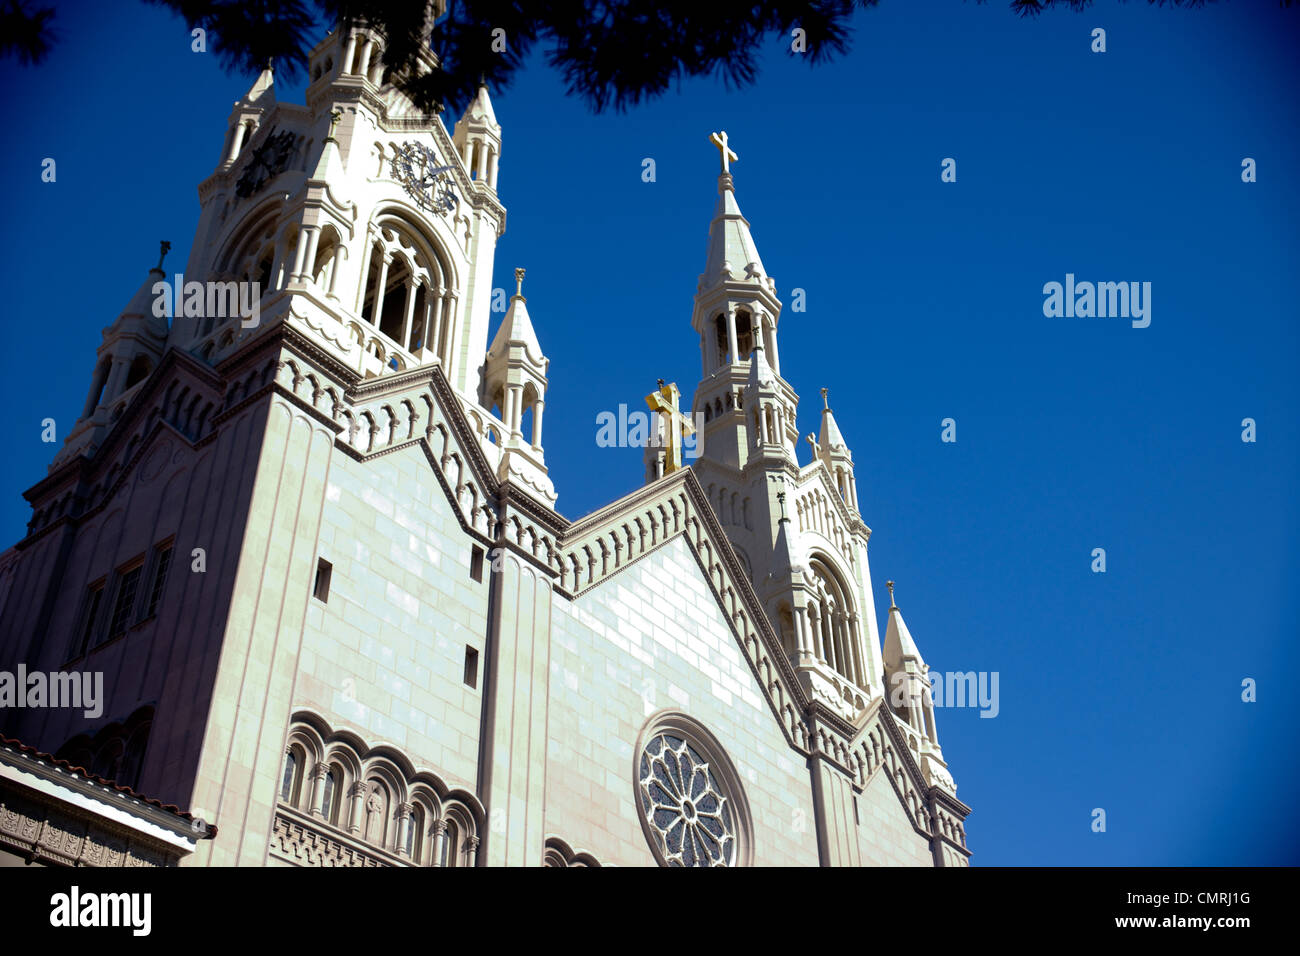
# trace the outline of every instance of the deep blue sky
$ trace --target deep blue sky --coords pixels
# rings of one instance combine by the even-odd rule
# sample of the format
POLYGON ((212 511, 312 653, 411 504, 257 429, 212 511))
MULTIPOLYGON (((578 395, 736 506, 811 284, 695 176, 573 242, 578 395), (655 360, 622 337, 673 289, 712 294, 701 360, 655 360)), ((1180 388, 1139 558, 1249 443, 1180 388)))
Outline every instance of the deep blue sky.
MULTIPOLYGON (((537 58, 494 102, 504 139, 499 189, 510 213, 494 284, 512 289, 511 269, 526 265, 529 308, 551 362, 544 445, 563 513, 572 519, 633 489, 641 479, 640 451, 597 448, 595 415, 642 399, 660 376, 693 393, 701 363, 689 316, 716 193, 717 156, 706 136, 725 127, 741 160, 734 167, 739 200, 787 308, 779 326, 783 373, 802 395, 801 429, 815 431, 823 384, 854 454, 880 612, 891 577, 912 632, 933 670, 999 671, 1001 714, 939 710, 938 731, 962 798, 975 808, 967 826, 975 864, 1275 864, 1300 862, 1296 752, 1297 595, 1297 308, 1300 12, 1259 0, 1190 11, 1111 3, 1019 21, 1001 4, 886 1, 856 16, 852 53, 818 69, 786 58, 778 40, 762 51, 759 84, 736 92, 709 78, 625 114, 592 115, 537 58), (1152 282, 1153 323, 1043 317, 1041 286, 1070 272, 1082 279, 1152 282), (958 159, 958 183, 940 183, 942 158, 958 159), (957 444, 940 443, 942 418, 957 419, 957 444), (1258 680, 1258 703, 1240 702, 1242 678, 1258 680), (1105 27, 1109 52, 1091 53, 1089 32, 1105 27), (1239 164, 1255 157, 1259 182, 1242 184, 1239 164), (808 312, 789 310, 791 288, 807 290, 808 312), (1241 442, 1242 418, 1258 421, 1258 443, 1241 442), (1089 571, 1094 547, 1107 549, 1107 573, 1089 571), (1107 810, 1107 833, 1090 831, 1092 808, 1107 810), (656 159, 657 183, 641 182, 642 158, 656 159)), ((0 65, 11 133, 0 161, 6 192, 4 397, 11 428, 0 493, 0 539, 17 540, 30 514, 19 494, 43 476, 54 447, 40 443, 40 420, 54 416, 64 437, 84 402, 100 330, 126 305, 167 237, 183 264, 198 216, 196 186, 217 163, 229 108, 252 78, 223 75, 212 56, 191 54, 185 25, 157 7, 59 4, 62 38, 49 62, 36 70, 0 65), (57 184, 39 181, 43 157, 58 159, 57 184)), ((301 100, 301 84, 280 84, 279 98, 301 100)))

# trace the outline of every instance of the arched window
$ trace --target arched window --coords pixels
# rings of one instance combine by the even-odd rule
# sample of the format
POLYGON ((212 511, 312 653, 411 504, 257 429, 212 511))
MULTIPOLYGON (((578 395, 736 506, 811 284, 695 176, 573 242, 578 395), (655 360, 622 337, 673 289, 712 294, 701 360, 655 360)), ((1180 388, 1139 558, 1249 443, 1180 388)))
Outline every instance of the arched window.
POLYGON ((838 573, 824 560, 815 557, 810 563, 813 581, 813 602, 809 610, 809 622, 812 633, 814 653, 840 674, 858 686, 865 686, 866 679, 858 633, 858 619, 851 598, 838 573))
POLYGON ((438 247, 422 233, 395 219, 388 218, 374 230, 375 238, 367 253, 364 288, 359 300, 359 310, 364 320, 377 327, 387 337, 411 353, 433 352, 445 362, 450 360, 447 349, 450 342, 451 302, 442 292, 454 286, 450 266, 438 247))
POLYGON ((406 852, 409 859, 418 866, 422 861, 423 842, 425 823, 425 815, 422 806, 417 803, 412 806, 407 824, 406 841, 406 852))
POLYGON ((753 349, 754 341, 754 332, 750 313, 743 311, 737 311, 736 316, 738 362, 748 359, 753 349))
POLYGON ((302 765, 298 748, 290 748, 286 754, 285 765, 281 783, 280 796, 281 801, 296 806, 299 797, 302 765))
POLYGON ((341 772, 335 767, 331 766, 324 779, 324 792, 322 804, 322 817, 330 823, 337 825, 339 799, 342 780, 341 772))
POLYGON ((448 820, 444 837, 440 866, 449 867, 457 866, 460 842, 460 835, 459 828, 454 820, 448 820))

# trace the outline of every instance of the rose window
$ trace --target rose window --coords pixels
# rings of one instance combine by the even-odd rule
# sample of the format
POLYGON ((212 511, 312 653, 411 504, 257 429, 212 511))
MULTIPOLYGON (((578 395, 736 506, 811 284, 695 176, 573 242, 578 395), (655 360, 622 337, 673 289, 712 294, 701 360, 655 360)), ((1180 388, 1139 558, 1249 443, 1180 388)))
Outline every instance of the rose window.
POLYGON ((638 786, 643 820, 663 862, 670 866, 735 866, 736 830, 732 806, 709 765, 687 741, 669 731, 651 737, 640 756, 638 786))

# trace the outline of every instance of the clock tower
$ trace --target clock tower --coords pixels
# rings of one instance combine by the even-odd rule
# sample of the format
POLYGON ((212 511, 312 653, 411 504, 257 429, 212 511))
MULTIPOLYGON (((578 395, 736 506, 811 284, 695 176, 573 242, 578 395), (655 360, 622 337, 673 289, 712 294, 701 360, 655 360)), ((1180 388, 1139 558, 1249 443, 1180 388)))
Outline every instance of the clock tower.
MULTIPOLYGON (((539 423, 545 395, 544 375, 517 395, 489 383, 487 367, 495 244, 505 230, 506 212, 497 193, 503 135, 486 88, 481 87, 450 134, 439 117, 425 115, 388 81, 383 36, 363 25, 330 34, 309 53, 306 107, 277 102, 273 70, 268 66, 232 110, 219 164, 200 186, 201 216, 184 278, 221 283, 258 283, 260 322, 248 329, 214 314, 177 317, 168 340, 215 367, 284 323, 367 381, 437 365, 465 407, 499 474, 512 473, 544 501, 556 500, 541 448, 539 423), (530 433, 510 462, 507 446, 525 421, 530 433)), ((436 54, 425 48, 419 69, 437 69, 436 54)), ((387 422, 350 422, 348 428, 379 429, 387 422)))

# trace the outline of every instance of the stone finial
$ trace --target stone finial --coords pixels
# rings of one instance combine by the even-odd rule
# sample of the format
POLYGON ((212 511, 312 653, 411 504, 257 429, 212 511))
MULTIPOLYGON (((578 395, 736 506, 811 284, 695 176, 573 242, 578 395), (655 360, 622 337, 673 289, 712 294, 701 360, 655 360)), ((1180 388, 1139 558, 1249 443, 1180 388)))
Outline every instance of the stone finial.
POLYGON ((822 387, 820 391, 823 401, 824 409, 829 410, 828 399, 828 388, 822 387))
POLYGON ((514 273, 517 285, 516 296, 522 298, 522 284, 526 271, 523 267, 514 269, 514 273))
POLYGON ((167 253, 171 250, 171 243, 167 241, 160 241, 160 258, 157 267, 156 266, 157 271, 163 271, 163 262, 167 253))
POLYGON ((894 588, 895 582, 891 580, 887 581, 887 586, 890 593, 891 605, 891 609, 897 609, 894 597, 894 588))

